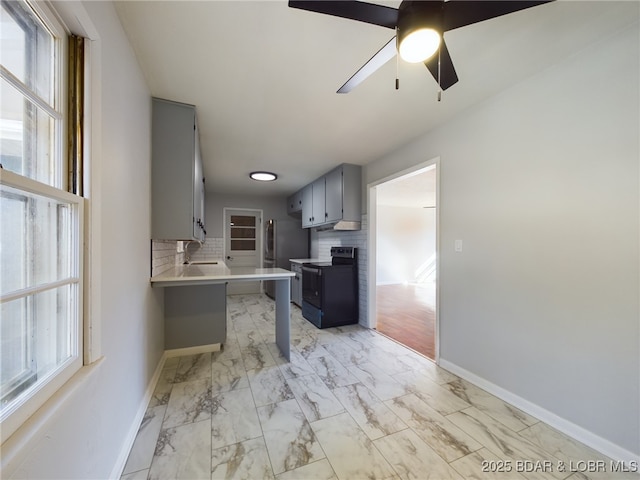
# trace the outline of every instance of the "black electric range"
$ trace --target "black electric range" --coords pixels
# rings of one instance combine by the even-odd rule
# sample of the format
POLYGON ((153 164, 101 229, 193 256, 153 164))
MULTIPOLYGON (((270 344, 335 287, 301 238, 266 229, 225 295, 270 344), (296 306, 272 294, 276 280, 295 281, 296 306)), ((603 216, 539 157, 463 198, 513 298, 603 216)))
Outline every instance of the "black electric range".
POLYGON ((303 317, 319 328, 325 328, 358 323, 358 288, 357 247, 331 247, 331 262, 306 263, 302 265, 302 295, 303 299, 302 310, 303 317))

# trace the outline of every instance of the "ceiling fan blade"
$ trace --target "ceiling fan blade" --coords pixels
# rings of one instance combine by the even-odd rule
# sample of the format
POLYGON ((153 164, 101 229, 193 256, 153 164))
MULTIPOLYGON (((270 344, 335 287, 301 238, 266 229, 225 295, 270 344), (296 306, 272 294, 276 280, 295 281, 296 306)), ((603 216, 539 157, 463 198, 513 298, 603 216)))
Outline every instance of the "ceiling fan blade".
POLYGON ((452 0, 444 3, 443 22, 443 32, 504 15, 548 3, 554 0, 530 1, 508 0, 452 0))
POLYGON ((336 92, 339 93, 348 93, 373 73, 385 64, 390 60, 396 56, 396 38, 395 36, 386 44, 367 62, 336 92))
POLYGON ((396 28, 398 14, 398 10, 394 8, 365 2, 340 0, 336 1, 326 0, 290 0, 288 3, 289 7, 340 17, 394 29, 396 28))
POLYGON ((427 67, 442 90, 446 90, 453 85, 458 82, 458 77, 456 72, 449 52, 443 38, 439 52, 428 60, 424 62, 426 67, 427 67))

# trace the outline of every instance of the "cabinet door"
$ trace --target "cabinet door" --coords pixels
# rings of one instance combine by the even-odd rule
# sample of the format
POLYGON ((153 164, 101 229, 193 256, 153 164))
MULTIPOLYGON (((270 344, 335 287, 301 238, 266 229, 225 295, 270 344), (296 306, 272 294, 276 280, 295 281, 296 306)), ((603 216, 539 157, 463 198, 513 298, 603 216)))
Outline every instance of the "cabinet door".
POLYGON ((199 137, 197 128, 194 124, 195 144, 195 158, 194 181, 193 217, 193 235, 195 239, 203 241, 204 210, 203 173, 202 159, 200 154, 199 137))
POLYGON ((303 228, 309 227, 313 225, 313 184, 310 184, 303 188, 302 193, 302 224, 303 228))
POLYGON ((326 219, 325 199, 325 178, 323 177, 313 182, 312 187, 313 194, 312 197, 312 225, 319 225, 325 223, 326 219))
POLYGON ((301 190, 290 196, 287 200, 287 214, 294 214, 302 211, 302 190, 301 190))
POLYGON ((325 189, 326 191, 325 197, 326 209, 326 222, 333 222, 341 220, 343 216, 343 173, 342 168, 338 168, 328 173, 325 177, 326 181, 325 189))
POLYGON ((152 135, 152 238, 160 240, 190 240, 198 238, 194 229, 195 207, 195 138, 195 107, 159 99, 153 99, 152 135))

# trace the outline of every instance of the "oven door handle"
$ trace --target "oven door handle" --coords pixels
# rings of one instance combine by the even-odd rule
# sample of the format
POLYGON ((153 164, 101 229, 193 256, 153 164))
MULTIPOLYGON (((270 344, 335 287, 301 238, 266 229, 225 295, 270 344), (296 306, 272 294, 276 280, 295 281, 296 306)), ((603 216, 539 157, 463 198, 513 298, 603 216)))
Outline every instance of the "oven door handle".
POLYGON ((322 269, 316 268, 307 267, 303 265, 302 268, 303 272, 311 273, 315 275, 320 276, 322 275, 322 269))

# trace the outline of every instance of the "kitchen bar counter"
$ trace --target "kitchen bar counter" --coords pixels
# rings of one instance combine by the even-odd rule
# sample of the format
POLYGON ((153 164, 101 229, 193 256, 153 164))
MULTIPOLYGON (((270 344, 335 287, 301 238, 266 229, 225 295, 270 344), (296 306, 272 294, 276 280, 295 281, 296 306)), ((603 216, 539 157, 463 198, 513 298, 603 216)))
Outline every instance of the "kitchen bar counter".
MULTIPOLYGON (((302 264, 307 263, 316 263, 328 260, 323 260, 316 258, 307 258, 305 259, 290 259, 288 260, 292 263, 302 264)), ((331 261, 330 258, 328 261, 331 261)))
POLYGON ((230 268, 223 262, 219 262, 215 264, 198 264, 182 265, 174 267, 158 275, 151 277, 151 285, 163 287, 209 284, 242 281, 269 280, 280 280, 289 278, 294 276, 293 272, 280 268, 264 268, 238 267, 230 268))
POLYGON ((263 280, 274 280, 276 285, 276 343, 287 360, 290 360, 290 279, 296 275, 292 272, 281 268, 262 268, 240 267, 229 268, 223 261, 215 263, 194 264, 177 266, 150 278, 152 287, 175 287, 197 285, 212 285, 233 282, 263 280))

